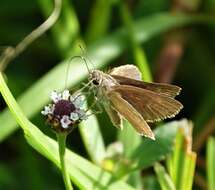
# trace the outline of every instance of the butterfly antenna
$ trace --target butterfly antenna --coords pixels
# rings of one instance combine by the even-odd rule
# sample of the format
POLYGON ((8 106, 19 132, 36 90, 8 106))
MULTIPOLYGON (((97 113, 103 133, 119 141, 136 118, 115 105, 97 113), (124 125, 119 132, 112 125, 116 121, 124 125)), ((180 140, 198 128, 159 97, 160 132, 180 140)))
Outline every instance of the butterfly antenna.
MULTIPOLYGON (((92 65, 93 69, 95 69, 95 65, 94 64, 89 57, 89 55, 88 57, 86 51, 79 43, 79 48, 81 49, 82 55, 85 55, 82 57, 86 57, 90 64, 92 65)), ((86 58, 85 61, 86 63, 86 58)))
POLYGON ((66 73, 65 86, 65 90, 67 88, 67 84, 69 75, 69 71, 71 62, 75 59, 78 58, 82 59, 82 57, 80 56, 75 56, 71 57, 68 61, 67 68, 66 69, 66 73))
POLYGON ((69 71, 71 62, 75 59, 78 58, 84 61, 85 64, 87 68, 89 74, 90 72, 90 70, 87 64, 87 63, 86 59, 82 56, 75 56, 71 57, 68 61, 68 64, 66 70, 66 75, 65 86, 65 90, 67 88, 67 84, 69 75, 69 71))
POLYGON ((87 68, 88 72, 88 73, 92 73, 91 72, 88 66, 86 59, 82 56, 80 56, 81 58, 84 62, 87 68))

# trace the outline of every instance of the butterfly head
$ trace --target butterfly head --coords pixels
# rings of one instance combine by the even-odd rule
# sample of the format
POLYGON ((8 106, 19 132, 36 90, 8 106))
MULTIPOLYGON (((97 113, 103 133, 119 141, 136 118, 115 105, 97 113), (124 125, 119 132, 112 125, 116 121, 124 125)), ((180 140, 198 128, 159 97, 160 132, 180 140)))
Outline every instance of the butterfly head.
POLYGON ((92 81, 92 83, 94 86, 98 86, 101 85, 102 81, 102 79, 103 73, 101 71, 97 70, 93 70, 92 72, 91 70, 89 77, 89 81, 92 81))

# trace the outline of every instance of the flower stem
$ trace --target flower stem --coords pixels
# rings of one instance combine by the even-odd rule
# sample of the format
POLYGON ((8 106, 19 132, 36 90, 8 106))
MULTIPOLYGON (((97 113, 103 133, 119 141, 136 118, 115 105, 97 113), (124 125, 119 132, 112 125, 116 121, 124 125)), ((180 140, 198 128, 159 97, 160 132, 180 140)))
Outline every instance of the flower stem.
POLYGON ((65 133, 57 133, 57 137, 59 148, 59 156, 60 160, 61 170, 63 177, 64 182, 66 189, 67 190, 73 190, 73 189, 69 176, 69 172, 68 174, 67 168, 65 164, 65 156, 66 144, 66 140, 67 134, 65 133))

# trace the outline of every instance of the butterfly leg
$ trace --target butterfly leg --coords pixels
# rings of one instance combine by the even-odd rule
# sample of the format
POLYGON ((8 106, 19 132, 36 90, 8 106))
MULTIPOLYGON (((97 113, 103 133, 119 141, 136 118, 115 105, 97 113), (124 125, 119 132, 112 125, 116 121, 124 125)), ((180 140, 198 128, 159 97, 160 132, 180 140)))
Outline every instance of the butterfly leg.
POLYGON ((86 83, 82 83, 83 87, 78 90, 73 94, 75 95, 76 94, 83 93, 83 90, 87 88, 90 88, 88 90, 89 93, 89 90, 92 88, 90 87, 89 86, 91 82, 90 80, 89 82, 85 84, 86 83))

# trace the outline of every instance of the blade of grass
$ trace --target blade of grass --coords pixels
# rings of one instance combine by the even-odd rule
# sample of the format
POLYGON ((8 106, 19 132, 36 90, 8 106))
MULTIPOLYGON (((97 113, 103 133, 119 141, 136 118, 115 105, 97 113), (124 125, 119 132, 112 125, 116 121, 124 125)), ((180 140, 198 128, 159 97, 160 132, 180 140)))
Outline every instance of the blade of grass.
MULTIPOLYGON (((168 161, 172 164, 168 164, 169 168, 169 172, 175 184, 177 180, 177 176, 181 176, 181 167, 179 167, 179 165, 182 161, 181 158, 182 160, 184 156, 184 152, 180 152, 183 147, 183 139, 181 134, 179 133, 177 133, 176 138, 175 148, 172 159, 171 159, 168 161), (177 163, 178 165, 176 168, 177 163)), ((178 186, 177 183, 176 185, 178 186)))
POLYGON ((192 127, 193 127, 191 122, 187 122, 186 124, 185 122, 183 128, 179 128, 178 132, 177 132, 175 144, 174 151, 170 157, 167 161, 168 169, 171 177, 177 189, 191 190, 192 188, 194 174, 196 161, 196 153, 191 151, 192 143, 192 139, 191 135, 192 127))
MULTIPOLYGON (((70 176, 73 182, 81 189, 95 190, 96 189, 115 190, 122 189, 130 190, 134 190, 133 188, 124 183, 120 181, 115 181, 111 175, 100 168, 92 164, 88 161, 75 154, 68 150, 67 149, 66 158, 66 162, 70 176)), ((59 167, 60 167, 58 152, 58 147, 57 142, 45 135, 34 125, 28 120, 22 111, 19 107, 7 86, 5 82, 1 73, 0 74, 0 91, 10 110, 13 115, 23 130, 26 138, 29 144, 35 149, 54 163, 59 167)))
POLYGON ((105 147, 104 143, 103 138, 100 131, 98 122, 96 117, 93 115, 94 116, 90 116, 87 120, 82 122, 79 127, 80 132, 84 143, 87 151, 91 159, 94 163, 101 164, 101 161, 105 158, 106 154, 105 147))
POLYGON ((91 13, 89 23, 86 34, 86 41, 89 43, 91 43, 97 40, 102 38, 106 33, 109 27, 110 23, 112 8, 113 1, 109 0, 96 0, 94 3, 92 8, 90 12, 91 13))
POLYGON ((152 82, 152 77, 147 60, 144 50, 143 50, 138 42, 135 38, 135 34, 134 31, 132 18, 128 8, 124 2, 122 1, 120 1, 119 6, 122 20, 127 31, 128 39, 129 44, 131 44, 130 47, 131 51, 133 54, 133 56, 135 63, 138 67, 143 75, 142 76, 144 81, 152 82))
MULTIPOLYGON (((21 107, 26 115, 30 118, 40 110, 48 101, 48 95, 53 89, 58 90, 63 89, 65 84, 65 73, 67 66, 67 59, 54 68, 48 73, 39 80, 24 93, 18 98, 18 102, 21 107), (36 94, 40 94, 40 96, 35 96, 36 94)), ((163 13, 165 14, 159 14, 148 18, 142 19, 134 23, 134 29, 135 37, 138 42, 143 42, 148 40, 154 36, 171 28, 177 27, 196 22, 205 21, 202 17, 191 16, 185 15, 173 15, 163 13)), ((104 39, 95 43, 88 48, 88 54, 95 64, 96 68, 103 66, 121 54, 126 47, 125 38, 125 30, 119 30, 112 35, 107 37, 104 39)), ((1 126, 0 141, 2 141, 14 131, 17 129, 17 125, 14 119, 11 118, 10 112, 6 109, 0 116, 0 122, 5 124, 1 126)), ((80 60, 76 60, 71 66, 71 70, 73 73, 68 82, 68 86, 73 86, 77 84, 87 76, 87 71, 83 64, 80 60)))
POLYGON ((194 176, 196 163, 196 155, 197 157, 196 153, 192 152, 188 152, 190 153, 187 153, 185 157, 184 172, 182 178, 183 183, 182 184, 182 189, 186 190, 190 190, 192 189, 194 176))
POLYGON ((166 172, 164 167, 159 163, 155 163, 154 168, 156 174, 162 190, 176 190, 176 189, 170 177, 167 172, 166 172))
POLYGON ((208 189, 211 190, 215 189, 215 162, 214 164, 215 156, 215 138, 211 137, 210 137, 207 142, 207 175, 208 185, 208 189))

